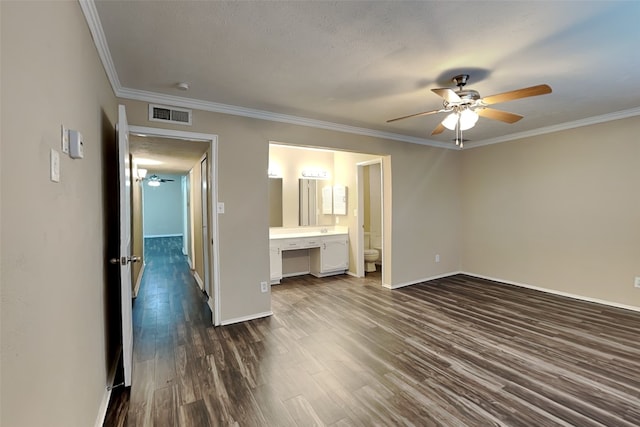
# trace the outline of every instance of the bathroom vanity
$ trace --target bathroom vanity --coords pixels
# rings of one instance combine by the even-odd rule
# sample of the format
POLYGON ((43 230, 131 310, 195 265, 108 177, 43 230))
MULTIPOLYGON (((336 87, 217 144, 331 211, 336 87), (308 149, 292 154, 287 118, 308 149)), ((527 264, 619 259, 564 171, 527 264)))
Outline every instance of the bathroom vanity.
POLYGON ((278 228, 270 230, 270 276, 272 284, 280 283, 281 278, 307 274, 311 274, 317 277, 321 277, 343 273, 347 271, 349 266, 349 256, 348 231, 347 227, 306 227, 304 228, 278 228))

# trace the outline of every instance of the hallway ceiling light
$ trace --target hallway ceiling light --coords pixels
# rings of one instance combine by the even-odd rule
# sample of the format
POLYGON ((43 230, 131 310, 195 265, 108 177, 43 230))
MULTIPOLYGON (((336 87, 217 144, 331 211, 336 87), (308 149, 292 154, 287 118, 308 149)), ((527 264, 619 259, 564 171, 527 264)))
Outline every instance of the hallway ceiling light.
POLYGON ((148 169, 138 168, 137 171, 137 177, 139 180, 143 180, 146 176, 148 171, 146 170, 148 169))

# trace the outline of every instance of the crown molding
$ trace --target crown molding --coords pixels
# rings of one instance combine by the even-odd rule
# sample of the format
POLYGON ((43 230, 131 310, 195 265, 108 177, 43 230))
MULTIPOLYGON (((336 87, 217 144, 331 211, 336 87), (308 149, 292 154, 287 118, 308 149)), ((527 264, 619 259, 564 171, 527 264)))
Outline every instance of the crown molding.
MULTIPOLYGON (((100 58, 115 95, 121 98, 146 102, 166 104, 193 109, 303 126, 411 143, 441 148, 458 150, 459 148, 452 144, 428 139, 336 123, 248 108, 230 105, 127 88, 123 88, 119 80, 101 24, 97 11, 94 0, 78 0, 86 20, 100 58)), ((640 115, 640 107, 620 111, 536 129, 473 142, 469 142, 465 145, 465 149, 469 149, 494 144, 606 122, 640 115)))
POLYGON ((126 88, 122 88, 116 95, 121 98, 168 105, 199 110, 245 117, 322 129, 399 141, 450 149, 455 148, 452 144, 404 135, 365 128, 307 118, 236 106, 200 100, 126 88))
POLYGON ((427 139, 335 123, 260 110, 187 98, 161 94, 153 92, 123 88, 119 80, 99 17, 94 0, 78 0, 86 20, 100 58, 115 95, 120 98, 174 105, 182 107, 278 122, 361 135, 431 146, 440 148, 455 149, 456 147, 451 144, 427 139))
POLYGON ((473 148, 521 139, 551 133, 592 125, 606 122, 628 118, 636 116, 640 116, 640 107, 629 109, 573 121, 535 129, 530 131, 521 132, 483 140, 466 144, 464 148, 473 148))
POLYGON ((113 90, 117 97, 117 95, 119 90, 121 90, 121 85, 108 46, 94 1, 95 0, 78 0, 79 4, 84 15, 98 53, 113 90))

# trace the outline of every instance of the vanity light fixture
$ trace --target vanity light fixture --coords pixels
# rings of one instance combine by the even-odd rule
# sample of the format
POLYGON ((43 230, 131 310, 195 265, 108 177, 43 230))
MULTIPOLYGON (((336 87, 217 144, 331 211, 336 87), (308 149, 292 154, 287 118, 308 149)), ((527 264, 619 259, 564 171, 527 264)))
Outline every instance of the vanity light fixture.
POLYGON ((268 177, 271 178, 282 178, 282 175, 279 169, 280 168, 271 168, 271 166, 268 170, 268 177))

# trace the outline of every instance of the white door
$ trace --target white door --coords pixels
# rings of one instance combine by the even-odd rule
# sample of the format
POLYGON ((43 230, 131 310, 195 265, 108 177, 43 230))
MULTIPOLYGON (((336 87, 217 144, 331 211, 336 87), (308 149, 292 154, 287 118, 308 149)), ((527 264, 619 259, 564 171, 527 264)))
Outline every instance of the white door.
POLYGON ((131 256, 131 185, 130 181, 131 171, 129 147, 129 132, 125 109, 124 105, 119 105, 117 130, 118 138, 118 161, 120 209, 119 213, 120 229, 120 247, 119 256, 110 262, 120 265, 120 275, 123 349, 124 383, 126 387, 131 386, 133 354, 132 303, 131 268, 131 262, 138 258, 131 256))
POLYGON ((202 248, 203 256, 204 278, 204 289, 209 294, 209 298, 213 298, 213 292, 209 289, 211 281, 209 270, 209 211, 207 208, 209 205, 209 200, 207 188, 207 157, 205 156, 200 162, 200 187, 202 190, 202 248))

